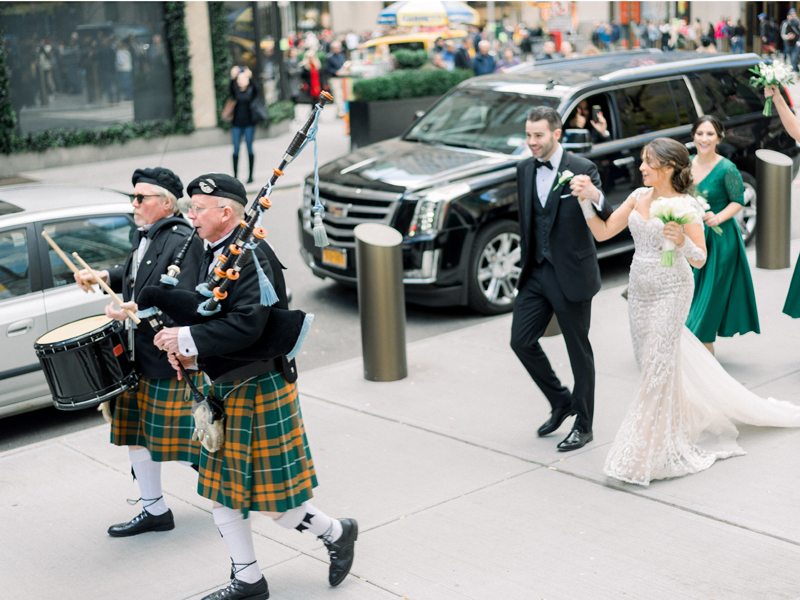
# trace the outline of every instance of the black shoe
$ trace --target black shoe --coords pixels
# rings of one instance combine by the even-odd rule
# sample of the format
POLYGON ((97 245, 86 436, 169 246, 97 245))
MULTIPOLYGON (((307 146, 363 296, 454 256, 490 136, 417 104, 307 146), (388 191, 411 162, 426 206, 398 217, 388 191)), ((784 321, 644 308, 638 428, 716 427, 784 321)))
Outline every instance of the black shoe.
POLYGON ((266 579, 262 576, 260 580, 254 583, 247 583, 234 578, 229 585, 206 596, 201 600, 266 600, 270 597, 266 579))
POLYGON ((334 542, 329 542, 322 540, 328 551, 330 559, 329 582, 331 586, 338 586, 345 578, 351 569, 354 558, 354 545, 358 535, 358 524, 356 520, 346 518, 338 520, 342 526, 342 535, 334 542))
POLYGON ((540 437, 548 435, 556 431, 568 417, 575 414, 569 406, 561 409, 556 409, 552 412, 551 416, 538 430, 538 434, 540 437))
POLYGON ((108 530, 109 535, 116 537, 123 537, 132 536, 151 531, 168 531, 175 528, 173 514, 170 509, 165 513, 161 515, 152 515, 145 510, 128 522, 112 525, 108 530))
POLYGON ((573 428, 565 439, 557 445, 558 451, 564 452, 578 449, 584 446, 589 442, 593 440, 593 433, 591 432, 585 433, 576 428, 573 428))

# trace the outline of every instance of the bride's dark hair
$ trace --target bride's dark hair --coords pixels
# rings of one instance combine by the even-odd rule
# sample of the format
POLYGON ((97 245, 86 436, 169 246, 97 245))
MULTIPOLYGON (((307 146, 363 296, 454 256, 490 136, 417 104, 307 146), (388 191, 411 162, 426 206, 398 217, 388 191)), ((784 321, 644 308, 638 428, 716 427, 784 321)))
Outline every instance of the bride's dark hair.
POLYGON ((693 183, 691 171, 691 162, 689 153, 684 145, 670 138, 656 138, 646 145, 642 152, 642 159, 653 167, 671 167, 673 171, 671 182, 672 187, 679 193, 688 193, 693 183))

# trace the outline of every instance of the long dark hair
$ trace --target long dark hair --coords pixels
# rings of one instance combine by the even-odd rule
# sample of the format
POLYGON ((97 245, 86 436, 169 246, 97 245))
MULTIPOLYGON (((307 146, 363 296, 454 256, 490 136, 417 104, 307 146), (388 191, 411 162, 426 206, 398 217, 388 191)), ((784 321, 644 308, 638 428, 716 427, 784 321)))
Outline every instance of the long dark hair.
POLYGON ((693 183, 691 171, 691 162, 689 153, 684 145, 670 138, 656 138, 646 145, 642 152, 642 159, 650 165, 656 164, 660 167, 669 167, 674 168, 670 183, 677 193, 688 193, 693 183))
POLYGON ((706 123, 710 123, 714 129, 717 135, 720 140, 725 137, 724 126, 718 118, 712 115, 705 115, 695 121, 692 127, 691 133, 693 137, 701 124, 706 123))

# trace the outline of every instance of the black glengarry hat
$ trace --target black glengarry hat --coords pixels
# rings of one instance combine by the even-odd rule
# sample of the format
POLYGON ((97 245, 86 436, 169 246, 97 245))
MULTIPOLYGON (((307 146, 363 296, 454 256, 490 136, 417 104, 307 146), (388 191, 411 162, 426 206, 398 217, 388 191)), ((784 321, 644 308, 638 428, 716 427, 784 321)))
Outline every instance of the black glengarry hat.
POLYGON ((246 191, 244 185, 237 179, 229 175, 217 173, 209 173, 196 178, 187 187, 187 193, 190 197, 195 194, 199 194, 227 198, 238 202, 245 206, 247 205, 246 191))
POLYGON ((132 183, 134 186, 138 183, 146 183, 156 185, 165 189, 174 194, 177 199, 183 197, 183 185, 181 180, 175 173, 168 169, 160 167, 155 168, 139 169, 134 171, 132 178, 132 183))

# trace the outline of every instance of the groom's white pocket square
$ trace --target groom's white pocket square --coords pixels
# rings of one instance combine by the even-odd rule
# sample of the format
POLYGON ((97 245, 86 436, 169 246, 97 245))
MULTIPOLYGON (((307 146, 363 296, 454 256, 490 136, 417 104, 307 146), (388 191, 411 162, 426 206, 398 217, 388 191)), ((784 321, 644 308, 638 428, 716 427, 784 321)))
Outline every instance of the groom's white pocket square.
POLYGON ((560 196, 560 198, 566 198, 572 196, 572 193, 568 193, 560 196))

